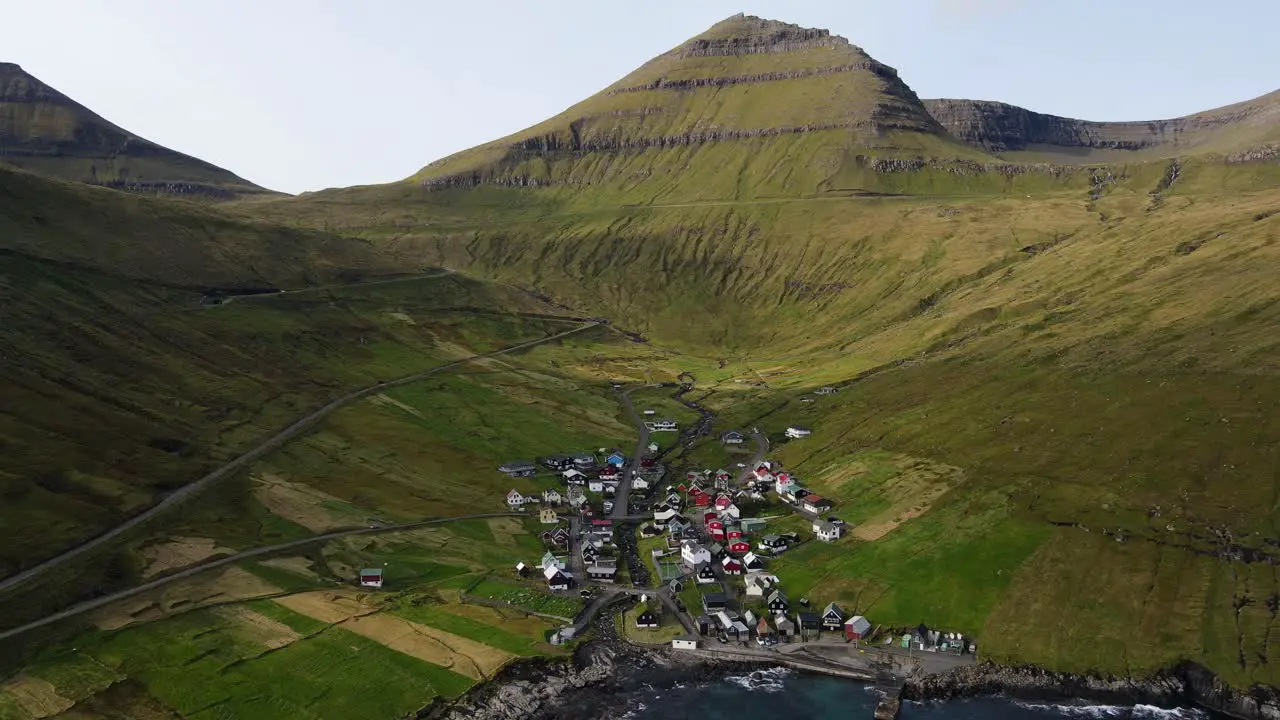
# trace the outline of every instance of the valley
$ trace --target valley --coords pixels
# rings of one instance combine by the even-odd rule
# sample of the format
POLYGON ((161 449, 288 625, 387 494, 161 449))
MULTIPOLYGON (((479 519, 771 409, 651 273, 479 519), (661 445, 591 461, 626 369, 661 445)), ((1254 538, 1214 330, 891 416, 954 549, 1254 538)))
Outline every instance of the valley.
MULTIPOLYGON (((147 173, 85 177, 111 143, 40 146, 0 171, 0 495, 0 719, 426 716, 525 659, 590 653, 601 622, 622 622, 619 635, 663 654, 706 613, 695 566, 660 559, 672 516, 689 520, 698 543, 718 541, 688 485, 724 469, 721 491, 761 526, 746 533, 753 554, 765 537, 794 533, 798 541, 762 561, 792 601, 868 618, 877 641, 927 624, 977 642, 979 662, 1139 679, 1191 663, 1240 693, 1270 699, 1280 681, 1269 647, 1280 606, 1277 447, 1280 196, 1280 102, 1275 93, 1207 113, 1148 123, 1094 123, 968 100, 920 100, 897 72, 830 32, 739 15, 660 55, 603 91, 526 130, 431 163, 401 182, 285 196, 260 189, 227 172, 148 145, 147 173), (762 461, 830 503, 844 530, 817 538, 828 512, 745 484, 762 461), (568 505, 574 483, 546 459, 589 452, 588 473, 622 454, 614 496, 582 480, 584 500, 568 505), (549 550, 573 577, 573 589, 553 591, 540 561, 549 550), (614 568, 581 559, 604 517, 615 539, 598 547, 614 568), (618 593, 655 593, 644 606, 606 604, 618 593), (636 627, 643 607, 659 616, 654 632, 636 627), (567 624, 590 632, 560 645, 567 624), (684 432, 644 427, 664 419, 684 432)), ((108 135, 124 132, 8 64, 0 66, 1 140, 49 116, 108 135), (25 114, 36 95, 57 112, 25 114)), ((719 558, 711 565, 738 612, 772 613, 719 558)), ((699 653, 724 651, 711 632, 697 640, 699 653)))

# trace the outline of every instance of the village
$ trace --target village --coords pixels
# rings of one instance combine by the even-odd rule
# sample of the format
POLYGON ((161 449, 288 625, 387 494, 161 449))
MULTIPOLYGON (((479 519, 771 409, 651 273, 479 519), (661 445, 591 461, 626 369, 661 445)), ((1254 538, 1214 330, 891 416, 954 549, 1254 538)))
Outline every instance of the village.
MULTIPOLYGON (((974 661, 978 646, 972 638, 921 623, 906 627, 886 627, 854 609, 830 601, 818 607, 806 597, 793 597, 771 567, 788 551, 808 542, 837 543, 853 528, 836 515, 832 501, 806 489, 797 476, 764 457, 769 441, 758 431, 728 430, 715 438, 730 452, 744 452, 749 440, 758 446, 754 457, 732 469, 700 469, 672 479, 658 443, 647 441, 651 433, 680 433, 679 423, 646 409, 638 423, 642 441, 631 457, 614 447, 507 462, 496 469, 509 477, 536 481, 545 488, 536 493, 511 489, 501 501, 508 510, 538 518, 545 552, 540 558, 513 558, 514 579, 560 596, 581 598, 586 605, 574 623, 553 633, 552 644, 571 642, 587 629, 595 614, 623 593, 638 598, 638 605, 618 618, 624 636, 632 642, 694 652, 794 656, 801 650, 846 649, 862 656, 931 657, 940 668, 974 661)), ((803 442, 813 434, 811 428, 791 424, 780 434, 788 442, 803 442)), ((360 584, 381 588, 381 570, 361 570, 360 584)), ((821 388, 814 395, 834 394, 835 388, 821 388)), ((819 655, 839 665, 838 655, 819 655)))

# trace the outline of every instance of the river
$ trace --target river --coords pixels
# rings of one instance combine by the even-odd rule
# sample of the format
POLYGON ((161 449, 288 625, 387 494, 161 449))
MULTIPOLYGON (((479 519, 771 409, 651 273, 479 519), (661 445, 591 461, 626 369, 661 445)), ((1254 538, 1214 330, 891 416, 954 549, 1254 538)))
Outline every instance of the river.
MULTIPOLYGON (((617 696, 622 712, 611 716, 632 720, 669 720, 673 718, 694 718, 701 720, 871 720, 878 697, 870 687, 856 681, 799 673, 787 669, 779 669, 734 674, 716 680, 682 683, 666 688, 646 687, 617 696)), ((1151 720, 1210 720, 1210 713, 1189 709, 1163 709, 1150 706, 1113 706, 1084 703, 1072 704, 1033 703, 999 698, 986 698, 942 703, 904 703, 901 720, 1073 720, 1085 718, 1151 720)))

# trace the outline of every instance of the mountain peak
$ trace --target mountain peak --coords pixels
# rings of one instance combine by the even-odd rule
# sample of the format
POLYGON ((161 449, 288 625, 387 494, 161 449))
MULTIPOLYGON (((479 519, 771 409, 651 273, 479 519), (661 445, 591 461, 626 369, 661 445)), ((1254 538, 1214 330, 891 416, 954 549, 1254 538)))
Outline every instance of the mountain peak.
POLYGON ((718 156, 710 164, 726 174, 722 189, 736 193, 816 192, 866 152, 976 156, 980 154, 949 138, 895 71, 830 31, 740 14, 727 19, 649 61, 609 87, 552 118, 513 135, 432 163, 412 178, 433 189, 491 185, 520 186, 626 184, 641 201, 648 191, 668 195, 671 188, 659 189, 653 180, 684 181, 678 169, 687 165, 690 151, 718 156), (787 156, 807 158, 805 173, 783 173, 761 167, 757 173, 743 168, 764 162, 761 151, 777 152, 773 162, 787 156), (730 184, 727 173, 740 179, 730 184))
POLYGON ((226 170, 151 142, 115 125, 24 70, 16 63, 0 62, 0 163, 49 177, 136 191, 227 197, 242 193, 262 192, 260 188, 226 170))

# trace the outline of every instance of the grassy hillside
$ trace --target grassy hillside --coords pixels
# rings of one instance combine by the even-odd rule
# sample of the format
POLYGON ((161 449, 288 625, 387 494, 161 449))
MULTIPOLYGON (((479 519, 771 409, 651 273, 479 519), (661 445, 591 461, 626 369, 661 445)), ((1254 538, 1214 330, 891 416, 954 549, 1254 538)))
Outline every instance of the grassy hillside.
POLYGON ((0 62, 0 163, 49 177, 139 192, 201 197, 228 198, 247 193, 263 193, 263 189, 219 167, 147 141, 113 124, 11 63, 0 62))

